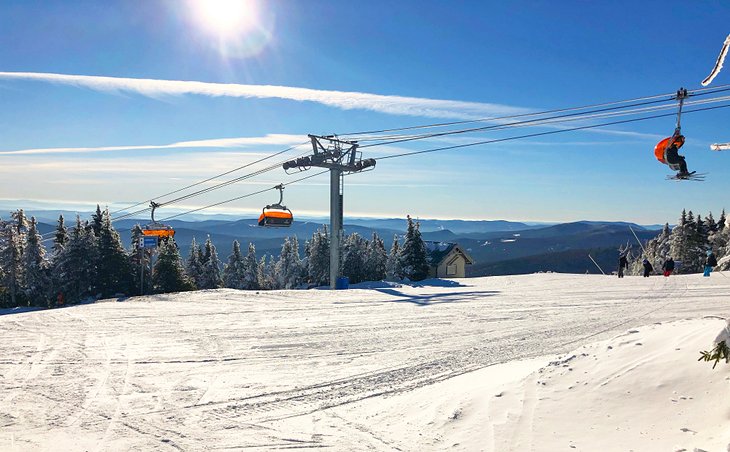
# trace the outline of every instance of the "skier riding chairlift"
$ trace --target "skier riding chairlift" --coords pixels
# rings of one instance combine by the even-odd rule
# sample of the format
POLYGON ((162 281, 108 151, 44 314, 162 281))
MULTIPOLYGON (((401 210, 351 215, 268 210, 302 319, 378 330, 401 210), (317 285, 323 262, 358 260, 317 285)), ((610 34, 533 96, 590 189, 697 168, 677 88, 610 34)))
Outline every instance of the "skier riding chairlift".
POLYGON ((678 128, 673 135, 659 142, 655 147, 654 154, 658 161, 667 165, 674 171, 678 171, 677 176, 679 178, 688 177, 690 173, 687 168, 685 157, 677 152, 683 145, 685 141, 685 137, 680 132, 678 128))
POLYGON ((654 154, 657 160, 669 166, 672 170, 677 171, 676 176, 670 177, 671 179, 682 180, 692 179, 693 180, 702 180, 705 175, 698 175, 693 172, 688 172, 686 161, 684 156, 678 153, 679 148, 683 146, 685 138, 681 133, 681 114, 684 101, 689 95, 685 88, 680 88, 677 92, 675 98, 678 102, 677 121, 675 130, 673 135, 660 141, 655 147, 654 154))

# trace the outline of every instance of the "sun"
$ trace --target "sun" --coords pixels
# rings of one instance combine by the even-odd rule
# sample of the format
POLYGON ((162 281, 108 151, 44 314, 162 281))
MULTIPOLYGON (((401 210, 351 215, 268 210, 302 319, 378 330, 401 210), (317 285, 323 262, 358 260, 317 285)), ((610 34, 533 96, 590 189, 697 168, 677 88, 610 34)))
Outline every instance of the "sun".
POLYGON ((251 0, 192 0, 193 13, 196 19, 205 30, 222 38, 241 36, 250 30, 257 23, 257 9, 255 1, 251 0))

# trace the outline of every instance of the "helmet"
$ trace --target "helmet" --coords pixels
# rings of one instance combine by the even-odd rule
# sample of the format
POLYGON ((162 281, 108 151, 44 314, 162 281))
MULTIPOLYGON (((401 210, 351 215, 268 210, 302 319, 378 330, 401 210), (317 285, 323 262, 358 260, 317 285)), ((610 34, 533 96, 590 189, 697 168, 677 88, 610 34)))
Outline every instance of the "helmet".
POLYGON ((682 135, 677 135, 679 136, 675 137, 674 142, 678 148, 682 146, 683 145, 685 141, 685 137, 682 135))
POLYGON ((708 256, 712 254, 712 251, 711 250, 707 250, 706 255, 707 253, 707 257, 708 256))

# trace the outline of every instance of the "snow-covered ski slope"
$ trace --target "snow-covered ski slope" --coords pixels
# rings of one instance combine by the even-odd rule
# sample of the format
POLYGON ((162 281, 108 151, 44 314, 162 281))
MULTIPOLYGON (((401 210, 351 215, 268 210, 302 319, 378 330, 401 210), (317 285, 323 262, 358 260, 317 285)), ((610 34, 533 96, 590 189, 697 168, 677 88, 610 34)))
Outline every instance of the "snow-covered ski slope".
MULTIPOLYGON (((246 450, 253 448, 331 447, 335 450, 436 450, 453 446, 425 441, 426 436, 410 435, 408 439, 384 425, 374 428, 365 415, 348 417, 342 407, 366 406, 382 415, 406 394, 423 394, 421 416, 444 383, 491 365, 562 353, 627 332, 630 328, 681 319, 728 315, 730 279, 722 274, 622 279, 591 275, 537 274, 444 281, 438 280, 414 287, 383 286, 369 289, 253 292, 221 290, 162 295, 0 316, 0 450, 246 450)), ((483 450, 493 450, 494 444, 483 444, 483 450)), ((489 379, 506 378, 493 372, 489 379)), ((401 407, 401 419, 410 409, 401 407)), ((718 331, 710 331, 708 344, 718 331)), ((692 362, 700 355, 693 349, 692 362)))

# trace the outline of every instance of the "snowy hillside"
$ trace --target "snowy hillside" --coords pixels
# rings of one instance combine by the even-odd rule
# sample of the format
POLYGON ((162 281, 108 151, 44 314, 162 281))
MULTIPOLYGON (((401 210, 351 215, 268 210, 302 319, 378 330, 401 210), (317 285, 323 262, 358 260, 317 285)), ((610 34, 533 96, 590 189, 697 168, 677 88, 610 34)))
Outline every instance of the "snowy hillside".
POLYGON ((589 450, 725 450, 730 442, 728 423, 730 365, 698 363, 699 350, 709 348, 728 314, 727 302, 730 280, 721 274, 619 279, 589 275, 539 274, 446 281, 432 280, 414 287, 374 284, 370 289, 250 292, 221 290, 154 296, 31 312, 1 311, 0 376, 0 450, 240 450, 250 448, 330 447, 334 450, 589 450))

